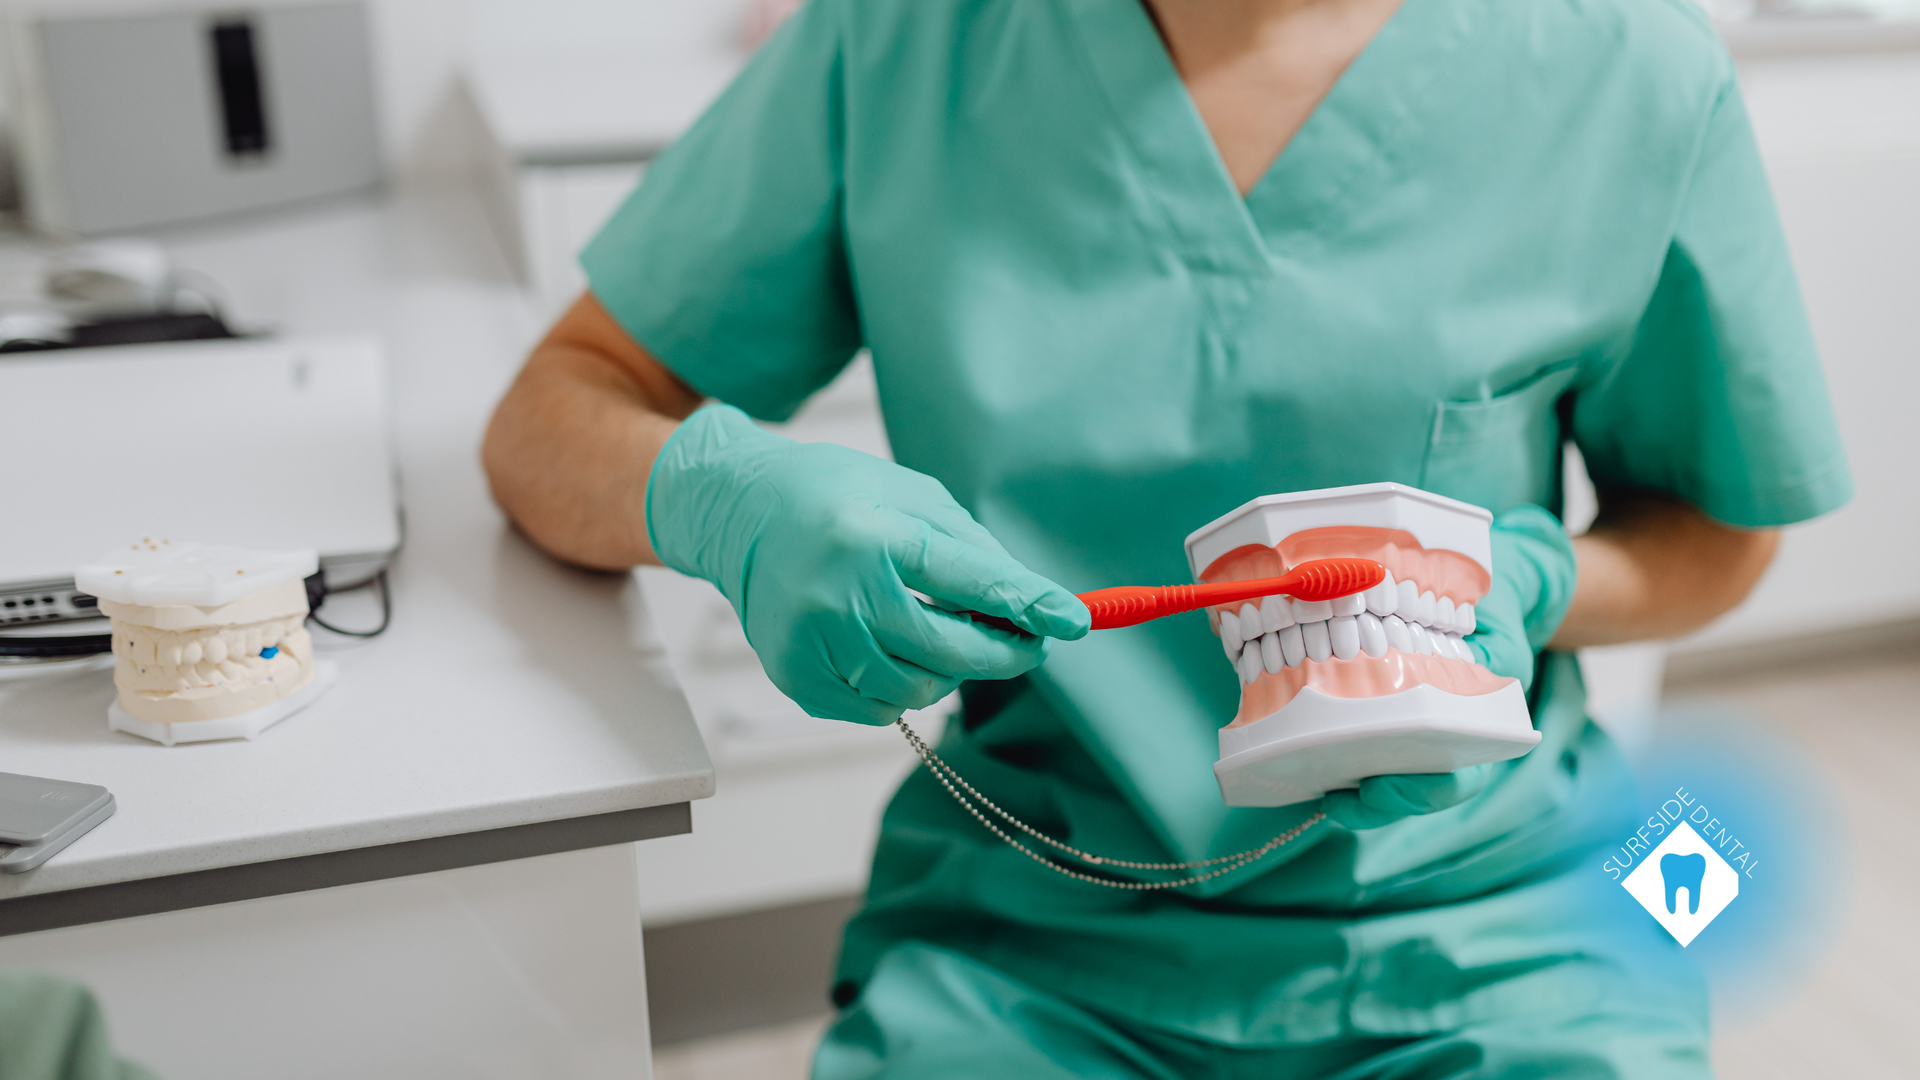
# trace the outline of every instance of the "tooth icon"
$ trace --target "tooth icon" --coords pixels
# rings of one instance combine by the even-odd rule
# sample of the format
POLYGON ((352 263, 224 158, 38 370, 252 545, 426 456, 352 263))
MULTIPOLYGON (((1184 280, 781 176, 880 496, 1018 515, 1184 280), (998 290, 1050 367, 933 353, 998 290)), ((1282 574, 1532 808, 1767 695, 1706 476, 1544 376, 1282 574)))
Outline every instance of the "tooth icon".
MULTIPOLYGON (((1740 869, 1724 857, 1717 842, 1709 842, 1684 821, 1673 826, 1662 841, 1650 851, 1641 850, 1620 884, 1682 947, 1687 946, 1735 900, 1742 891, 1742 869, 1751 870, 1753 855, 1743 846, 1736 860, 1740 869), (1687 901, 1681 904, 1678 893, 1685 888, 1687 901)), ((1726 830, 1715 827, 1715 840, 1730 839, 1726 830)))
POLYGON ((1698 914, 1701 901, 1701 887, 1707 866, 1705 854, 1696 853, 1691 854, 1669 854, 1662 857, 1659 866, 1664 885, 1666 907, 1669 914, 1677 913, 1677 890, 1684 887, 1688 894, 1688 914, 1698 914))

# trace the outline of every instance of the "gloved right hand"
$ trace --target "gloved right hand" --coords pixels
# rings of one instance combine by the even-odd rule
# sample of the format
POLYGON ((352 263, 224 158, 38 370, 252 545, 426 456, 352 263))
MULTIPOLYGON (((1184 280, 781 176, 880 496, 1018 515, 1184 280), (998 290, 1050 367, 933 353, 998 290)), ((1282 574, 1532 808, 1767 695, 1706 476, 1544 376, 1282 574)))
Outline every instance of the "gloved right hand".
POLYGON ((942 699, 966 679, 1012 679, 1040 663, 1047 638, 1078 639, 1091 628, 1087 608, 1072 593, 1017 563, 933 478, 887 461, 833 444, 803 444, 766 431, 730 405, 710 405, 693 412, 664 446, 650 473, 646 503, 648 538, 664 565, 714 583, 733 605, 767 673, 778 687, 811 715, 881 725, 942 699), (997 630, 919 599, 912 589, 943 605, 1005 617, 1034 637, 997 630))
MULTIPOLYGON (((1509 509, 1493 521, 1490 535, 1494 572, 1489 591, 1476 607, 1476 630, 1467 640, 1476 660, 1497 675, 1518 678, 1524 690, 1530 691, 1538 653, 1547 646, 1568 609, 1577 580, 1577 564, 1573 547, 1559 520, 1539 506, 1523 505, 1509 509)), ((1474 766, 1448 773, 1387 775, 1363 779, 1357 790, 1332 792, 1323 798, 1322 810, 1334 821, 1351 829, 1375 828, 1406 817, 1448 809, 1482 792, 1502 765, 1495 763, 1474 766)))

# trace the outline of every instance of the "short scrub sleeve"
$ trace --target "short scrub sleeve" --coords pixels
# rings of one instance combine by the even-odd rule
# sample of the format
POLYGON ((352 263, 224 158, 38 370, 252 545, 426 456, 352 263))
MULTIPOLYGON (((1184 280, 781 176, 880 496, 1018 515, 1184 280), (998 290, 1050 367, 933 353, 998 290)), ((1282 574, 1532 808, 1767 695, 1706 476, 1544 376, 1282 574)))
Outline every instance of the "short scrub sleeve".
POLYGON ((633 338, 700 392, 764 419, 784 419, 843 367, 862 344, 843 242, 841 146, 842 71, 837 12, 831 3, 812 0, 782 26, 710 110, 650 166, 642 182, 587 247, 580 258, 594 296, 633 338))
POLYGON ((1685 497, 1715 519, 1737 527, 1764 528, 1805 520, 1837 508, 1851 498, 1852 486, 1819 361, 1761 161, 1737 87, 1729 82, 1713 106, 1653 295, 1621 360, 1594 385, 1578 391, 1572 409, 1572 434, 1597 485, 1653 488, 1685 497))

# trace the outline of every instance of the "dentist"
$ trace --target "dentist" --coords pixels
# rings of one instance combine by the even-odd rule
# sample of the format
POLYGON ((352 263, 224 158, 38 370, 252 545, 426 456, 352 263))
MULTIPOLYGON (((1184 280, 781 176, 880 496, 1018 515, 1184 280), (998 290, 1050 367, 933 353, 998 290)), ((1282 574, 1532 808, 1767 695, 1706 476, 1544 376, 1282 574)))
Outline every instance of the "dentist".
POLYGON ((1657 928, 1612 920, 1588 859, 1625 823, 1632 782, 1617 747, 1587 718, 1574 646, 1680 634, 1738 604, 1772 557, 1776 528, 1841 506, 1851 486, 1783 239, 1729 61, 1703 13, 1683 0, 812 0, 777 33, 713 109, 664 156, 582 256, 591 288, 536 349, 493 420, 483 453, 497 499, 529 536, 561 559, 609 569, 653 560, 712 581, 730 598, 770 677, 815 715, 880 725, 960 688, 965 710, 939 751, 992 800, 1068 844, 1139 862, 1197 861, 1252 847, 1325 809, 1328 819, 1253 867, 1166 893, 1117 890, 1070 879, 1002 844, 916 771, 887 810, 866 906, 848 927, 816 1077, 1709 1076, 1705 990, 1657 928), (1415 485, 1495 510, 1495 580, 1469 644, 1491 669, 1525 682, 1542 743, 1525 758, 1448 775, 1373 778, 1357 790, 1278 810, 1225 808, 1209 771, 1238 687, 1199 616, 1092 635, 1072 588, 1185 580, 1184 533, 1257 494, 1382 480, 1415 485), (868 348, 896 464, 766 432, 868 348), (1572 442, 1603 495, 1599 523, 1571 541, 1557 520, 1565 443, 1572 442), (1033 637, 978 626, 941 606, 1005 616, 1033 637))

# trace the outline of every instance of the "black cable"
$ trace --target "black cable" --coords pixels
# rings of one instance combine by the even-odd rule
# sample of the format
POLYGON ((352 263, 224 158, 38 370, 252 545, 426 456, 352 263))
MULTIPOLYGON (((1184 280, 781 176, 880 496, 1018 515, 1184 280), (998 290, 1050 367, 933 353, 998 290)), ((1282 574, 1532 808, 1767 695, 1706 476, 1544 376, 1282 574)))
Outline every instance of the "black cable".
POLYGON ((323 574, 317 573, 306 580, 311 610, 315 612, 326 598, 334 594, 358 590, 372 585, 378 588, 381 608, 381 620, 375 628, 365 631, 344 629, 330 624, 311 611, 308 620, 324 629, 339 635, 360 638, 371 638, 384 633, 390 625, 392 608, 386 568, 382 568, 370 577, 348 586, 330 588, 325 583, 323 574))
POLYGON ((98 634, 54 636, 0 636, 0 657, 73 657, 111 652, 112 634, 98 634))

